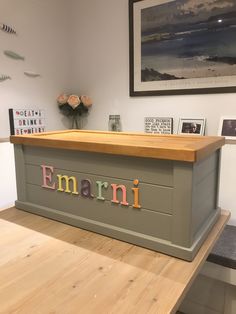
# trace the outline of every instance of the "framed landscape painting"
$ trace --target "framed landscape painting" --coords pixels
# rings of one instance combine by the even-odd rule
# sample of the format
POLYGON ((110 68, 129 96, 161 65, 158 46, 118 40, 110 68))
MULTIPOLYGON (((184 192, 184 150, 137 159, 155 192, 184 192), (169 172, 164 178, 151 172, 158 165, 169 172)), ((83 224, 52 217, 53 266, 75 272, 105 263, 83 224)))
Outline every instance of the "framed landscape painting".
POLYGON ((210 93, 236 92, 236 0, 129 0, 130 50, 130 96, 158 95, 210 93))

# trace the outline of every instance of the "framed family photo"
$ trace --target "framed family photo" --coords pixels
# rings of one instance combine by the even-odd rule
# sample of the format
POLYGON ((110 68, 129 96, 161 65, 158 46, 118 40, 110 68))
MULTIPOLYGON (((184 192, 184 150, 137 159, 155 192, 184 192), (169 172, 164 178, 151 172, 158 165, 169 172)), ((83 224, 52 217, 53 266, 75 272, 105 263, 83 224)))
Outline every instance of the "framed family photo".
POLYGON ((236 0, 134 0, 129 0, 130 59, 130 96, 160 95, 209 93, 236 92, 236 0))
POLYGON ((180 118, 179 122, 178 131, 177 133, 180 134, 201 135, 204 135, 205 131, 205 125, 206 119, 204 118, 180 118))
POLYGON ((224 116, 220 118, 219 128, 218 133, 219 136, 225 136, 226 138, 227 139, 236 140, 236 116, 224 116))

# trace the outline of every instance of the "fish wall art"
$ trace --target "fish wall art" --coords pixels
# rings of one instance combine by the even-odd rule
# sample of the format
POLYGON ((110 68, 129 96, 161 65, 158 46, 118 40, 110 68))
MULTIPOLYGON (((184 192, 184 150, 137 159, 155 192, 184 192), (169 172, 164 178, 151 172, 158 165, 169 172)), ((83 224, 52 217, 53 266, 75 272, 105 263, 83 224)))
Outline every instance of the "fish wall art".
POLYGON ((5 32, 11 34, 16 34, 16 31, 14 29, 7 25, 2 23, 0 23, 0 29, 5 32))
POLYGON ((25 60, 25 58, 17 53, 14 52, 9 50, 5 50, 4 53, 6 56, 16 60, 25 60))
POLYGON ((24 71, 24 74, 29 77, 34 78, 41 76, 40 75, 40 74, 35 72, 29 71, 24 71))
POLYGON ((7 75, 1 74, 0 75, 0 82, 1 82, 11 79, 11 77, 7 75))

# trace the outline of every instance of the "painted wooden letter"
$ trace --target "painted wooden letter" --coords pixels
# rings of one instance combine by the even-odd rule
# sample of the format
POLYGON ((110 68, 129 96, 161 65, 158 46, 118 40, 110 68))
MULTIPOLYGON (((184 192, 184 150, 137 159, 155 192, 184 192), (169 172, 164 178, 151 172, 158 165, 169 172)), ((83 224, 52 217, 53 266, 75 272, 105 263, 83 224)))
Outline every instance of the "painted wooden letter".
POLYGON ((91 193, 91 181, 87 179, 83 179, 85 180, 81 180, 81 195, 84 197, 88 198, 92 198, 94 197, 91 193))
POLYGON ((127 206, 130 204, 127 201, 127 194, 126 187, 123 185, 111 184, 111 186, 113 189, 113 199, 110 201, 113 203, 117 203, 117 204, 119 203, 123 205, 127 206), (122 202, 119 202, 117 199, 117 190, 120 189, 122 190, 122 202))
POLYGON ((50 186, 46 183, 52 183, 52 176, 54 169, 52 166, 41 165, 43 178, 43 183, 42 187, 55 190, 55 183, 54 183, 50 186))
POLYGON ((58 181, 58 187, 57 191, 59 191, 67 193, 71 193, 77 195, 79 194, 77 188, 77 181, 75 177, 74 176, 70 177, 66 175, 59 175, 61 174, 57 175, 58 181), (72 180, 73 188, 73 193, 70 189, 70 183, 72 180), (62 186, 62 183, 64 179, 65 185, 65 190, 62 186))
POLYGON ((132 190, 134 194, 134 203, 133 206, 132 204, 133 208, 137 208, 139 209, 142 207, 139 204, 139 187, 138 189, 139 180, 137 179, 136 178, 133 182, 133 183, 135 187, 133 188, 132 189, 132 190))
POLYGON ((98 200, 102 200, 104 201, 105 199, 102 195, 102 188, 104 187, 106 190, 108 187, 108 182, 96 181, 97 187, 97 198, 98 200))

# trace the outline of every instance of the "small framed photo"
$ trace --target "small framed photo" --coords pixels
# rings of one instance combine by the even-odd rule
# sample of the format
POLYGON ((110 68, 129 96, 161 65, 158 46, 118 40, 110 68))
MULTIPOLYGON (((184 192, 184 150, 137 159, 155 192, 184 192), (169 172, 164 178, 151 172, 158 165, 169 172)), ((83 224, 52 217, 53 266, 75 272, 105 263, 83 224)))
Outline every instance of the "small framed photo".
POLYGON ((200 135, 204 135, 205 131, 205 123, 206 119, 204 118, 180 118, 179 123, 178 130, 178 134, 183 134, 200 135))
POLYGON ((173 132, 173 118, 169 117, 145 117, 145 131, 146 133, 157 134, 172 134, 173 132))
POLYGON ((231 139, 236 140, 236 116, 223 116, 225 117, 221 117, 219 126, 218 135, 227 137, 225 138, 227 139, 231 139))

